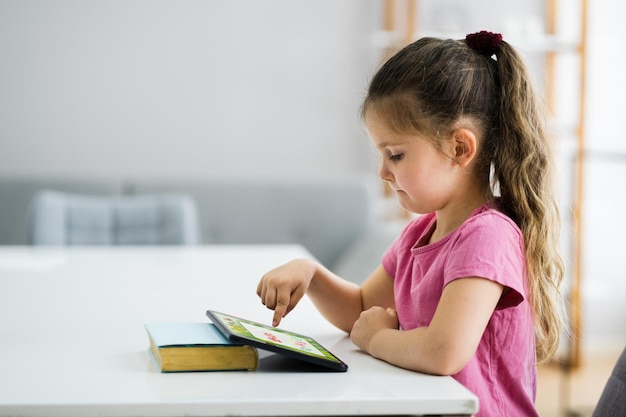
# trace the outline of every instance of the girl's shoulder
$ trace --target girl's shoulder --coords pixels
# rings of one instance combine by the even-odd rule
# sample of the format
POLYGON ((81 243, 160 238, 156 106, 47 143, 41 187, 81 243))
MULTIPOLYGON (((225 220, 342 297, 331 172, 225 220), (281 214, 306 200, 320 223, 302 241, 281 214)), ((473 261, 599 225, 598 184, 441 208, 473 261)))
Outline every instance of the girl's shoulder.
MULTIPOLYGON (((497 208, 497 203, 492 202, 488 202, 475 209, 465 221, 454 231, 450 234, 454 234, 464 230, 477 228, 484 229, 502 230, 501 227, 517 235, 521 237, 521 231, 517 224, 507 215, 497 208)), ((414 241, 429 233, 436 221, 436 213, 428 213, 417 217, 409 222, 404 228, 400 235, 414 241)))
POLYGON ((518 225, 507 215, 498 209, 494 203, 486 203, 475 210, 461 226, 460 225, 459 231, 466 231, 470 229, 474 230, 479 229, 484 232, 492 231, 497 234, 508 233, 520 238, 522 237, 522 232, 518 225))
MULTIPOLYGON (((492 238, 495 240, 515 241, 518 245, 523 243, 523 237, 520 229, 514 221, 508 216, 497 208, 494 203, 487 203, 474 210, 468 218, 454 231, 449 234, 440 241, 434 244, 439 246, 451 240, 455 240, 464 236, 472 235, 474 239, 492 238)), ((396 248, 410 248, 424 246, 428 246, 427 241, 436 223, 436 213, 427 213, 419 216, 409 222, 404 228, 396 240, 395 244, 396 248)))

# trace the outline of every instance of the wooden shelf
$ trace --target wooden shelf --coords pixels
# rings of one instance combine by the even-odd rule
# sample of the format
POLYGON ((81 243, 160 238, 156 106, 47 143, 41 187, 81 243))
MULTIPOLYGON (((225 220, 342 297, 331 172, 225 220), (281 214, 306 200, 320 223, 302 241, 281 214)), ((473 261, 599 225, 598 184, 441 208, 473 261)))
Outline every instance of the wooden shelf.
MULTIPOLYGON (((529 34, 507 35, 506 41, 520 51, 528 53, 547 53, 551 52, 560 53, 577 53, 579 49, 579 42, 562 36, 543 33, 537 34, 529 34)), ((380 30, 374 34, 374 45, 383 48, 392 48, 397 47, 404 37, 393 31, 380 30)), ((433 32, 425 31, 423 32, 417 32, 409 38, 413 41, 423 37, 431 37, 457 39, 461 39, 465 38, 466 34, 458 32, 433 32)))

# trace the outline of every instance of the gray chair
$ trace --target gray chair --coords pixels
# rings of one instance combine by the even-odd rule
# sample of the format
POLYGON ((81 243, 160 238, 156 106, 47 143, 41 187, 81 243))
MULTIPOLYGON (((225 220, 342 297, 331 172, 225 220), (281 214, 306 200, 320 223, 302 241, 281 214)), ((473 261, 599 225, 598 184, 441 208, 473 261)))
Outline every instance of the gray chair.
POLYGON ((42 190, 36 194, 30 204, 27 229, 27 243, 34 245, 54 245, 58 246, 87 245, 191 245, 200 243, 198 212, 194 201, 190 196, 177 194, 122 196, 101 196, 72 194, 49 190, 42 190))
POLYGON ((604 388, 600 398, 591 417, 622 417, 626 416, 626 349, 624 349, 617 362, 604 388))
POLYGON ((101 195, 121 195, 124 185, 110 180, 68 179, 16 178, 0 178, 0 245, 27 245, 27 228, 29 212, 28 208, 36 194, 43 189, 49 189, 67 193, 101 195))
MULTIPOLYGON (((191 182, 162 183, 136 182, 133 191, 143 194, 178 192, 193 196, 199 208, 203 242, 207 244, 302 244, 323 264, 332 268, 347 249, 358 242, 372 224, 374 215, 373 196, 379 183, 361 179, 328 179, 304 181, 287 179, 219 180, 191 182)), ((380 258, 375 258, 377 265, 380 258)))

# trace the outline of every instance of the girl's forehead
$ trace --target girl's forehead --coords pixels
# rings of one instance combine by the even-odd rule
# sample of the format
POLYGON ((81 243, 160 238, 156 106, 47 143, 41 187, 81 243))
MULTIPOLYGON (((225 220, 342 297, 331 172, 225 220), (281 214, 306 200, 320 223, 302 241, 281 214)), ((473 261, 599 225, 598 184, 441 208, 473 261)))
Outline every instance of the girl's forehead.
POLYGON ((377 113, 373 112, 369 112, 365 115, 364 120, 365 124, 368 130, 373 131, 381 132, 394 133, 387 121, 377 113))
POLYGON ((365 117, 365 123, 366 127, 370 135, 375 141, 379 140, 387 142, 397 142, 402 135, 398 133, 393 131, 384 121, 379 118, 375 117, 365 117))
POLYGON ((408 144, 420 138, 419 135, 398 132, 390 128, 382 121, 372 121, 370 123, 366 122, 367 129, 371 140, 377 148, 383 148, 408 144))
POLYGON ((389 111, 390 109, 379 109, 368 110, 363 116, 364 123, 369 130, 375 130, 386 134, 400 137, 403 136, 420 136, 421 132, 416 129, 414 121, 410 120, 410 116, 402 113, 406 113, 406 111, 402 109, 396 112, 389 111))

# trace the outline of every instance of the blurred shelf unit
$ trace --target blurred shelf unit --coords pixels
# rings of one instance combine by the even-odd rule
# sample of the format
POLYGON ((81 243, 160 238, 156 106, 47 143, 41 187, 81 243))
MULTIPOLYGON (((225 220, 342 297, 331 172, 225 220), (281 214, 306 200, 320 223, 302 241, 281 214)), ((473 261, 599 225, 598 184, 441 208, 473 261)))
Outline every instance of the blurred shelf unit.
MULTIPOLYGON (((522 52, 529 53, 548 53, 552 52, 557 53, 577 52, 579 45, 577 41, 568 38, 564 36, 544 33, 525 35, 517 35, 507 36, 506 41, 522 52)), ((375 47, 388 49, 396 49, 406 37, 400 36, 396 31, 380 30, 373 34, 373 43, 375 47)), ((415 40, 424 37, 448 38, 453 39, 465 39, 466 33, 427 31, 422 31, 415 34, 410 38, 415 40)))

